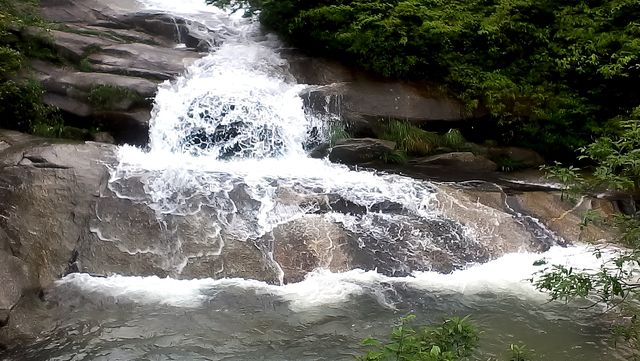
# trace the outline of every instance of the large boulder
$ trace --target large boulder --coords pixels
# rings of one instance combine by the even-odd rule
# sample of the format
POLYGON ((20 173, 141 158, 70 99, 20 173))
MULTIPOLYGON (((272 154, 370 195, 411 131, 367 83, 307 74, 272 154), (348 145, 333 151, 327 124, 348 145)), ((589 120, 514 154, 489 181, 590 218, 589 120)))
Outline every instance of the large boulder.
POLYGON ((349 237, 344 229, 338 224, 318 215, 311 215, 277 226, 270 235, 274 243, 273 257, 283 271, 283 283, 292 283, 301 281, 309 272, 319 268, 328 269, 334 272, 342 272, 351 269, 351 255, 347 254, 348 242, 349 237))
MULTIPOLYGON (((31 139, 30 142, 14 144, 0 153, 0 206, 0 226, 13 241, 13 253, 28 265, 33 273, 38 275, 38 281, 44 288, 67 272, 69 262, 92 214, 92 207, 108 177, 106 165, 113 162, 115 146, 95 143, 77 144, 49 144, 43 140, 31 139)), ((0 138, 12 142, 4 133, 0 138)))
POLYGON ((371 138, 350 138, 340 140, 332 147, 329 156, 329 161, 350 165, 355 165, 378 160, 394 151, 395 147, 395 142, 371 138))
POLYGON ((338 62, 317 57, 307 56, 294 49, 285 49, 279 54, 286 59, 289 67, 289 71, 295 78, 299 84, 320 85, 327 85, 354 81, 358 78, 364 76, 361 73, 338 62))
POLYGON ((354 134, 374 132, 381 121, 387 121, 392 118, 410 122, 424 128, 431 128, 435 129, 457 127, 463 122, 468 122, 484 116, 485 112, 479 109, 470 113, 462 102, 448 95, 431 88, 427 85, 416 85, 400 82, 383 81, 368 77, 360 77, 355 80, 320 86, 309 87, 302 95, 305 105, 314 112, 318 114, 332 113, 339 114, 346 125, 354 134))
POLYGON ((528 192, 514 195, 511 199, 510 206, 518 211, 544 221, 546 227, 563 239, 573 243, 582 242, 605 242, 617 239, 617 234, 614 230, 599 222, 591 222, 585 225, 583 221, 588 212, 596 214, 600 220, 611 219, 612 215, 616 213, 616 209, 610 201, 585 197, 581 198, 575 205, 560 196, 560 192, 528 192))

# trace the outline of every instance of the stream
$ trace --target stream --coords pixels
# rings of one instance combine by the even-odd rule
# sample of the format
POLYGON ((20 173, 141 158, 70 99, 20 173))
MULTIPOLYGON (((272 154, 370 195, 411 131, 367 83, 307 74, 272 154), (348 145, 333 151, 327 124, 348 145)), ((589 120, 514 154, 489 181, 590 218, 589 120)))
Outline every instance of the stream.
POLYGON ((137 241, 135 228, 113 226, 121 216, 99 207, 91 231, 102 241, 116 245, 125 253, 151 259, 164 276, 101 276, 78 273, 67 275, 45 294, 57 318, 57 329, 26 348, 8 354, 10 360, 351 360, 364 352, 359 340, 368 337, 385 338, 399 318, 412 312, 420 323, 440 322, 444 317, 468 315, 482 332, 477 360, 505 359, 510 344, 525 343, 542 360, 624 360, 612 346, 600 309, 550 302, 530 284, 530 277, 541 268, 533 264, 538 260, 584 268, 602 263, 586 245, 568 245, 534 219, 516 214, 497 216, 485 207, 446 196, 454 184, 439 184, 393 174, 354 169, 307 156, 311 148, 328 140, 340 116, 315 113, 306 107, 301 94, 309 85, 296 83, 279 51, 283 46, 275 36, 263 32, 254 20, 226 13, 199 0, 141 0, 146 9, 193 19, 193 30, 211 35, 212 52, 191 66, 181 78, 160 85, 152 115, 148 150, 125 145, 119 149, 118 164, 111 169, 110 192, 153 212, 166 232, 162 238, 137 241), (237 249, 240 244, 261 252, 259 263, 237 249), (279 246, 289 239, 302 239, 302 245, 279 246), (499 232, 503 218, 515 226, 499 232))

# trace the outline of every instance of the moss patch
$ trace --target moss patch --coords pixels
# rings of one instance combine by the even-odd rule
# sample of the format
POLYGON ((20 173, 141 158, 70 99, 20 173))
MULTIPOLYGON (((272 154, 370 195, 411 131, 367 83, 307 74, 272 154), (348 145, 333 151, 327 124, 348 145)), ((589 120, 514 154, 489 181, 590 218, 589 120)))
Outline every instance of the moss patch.
POLYGON ((144 99, 141 95, 127 88, 110 85, 99 85, 92 88, 89 92, 87 99, 92 106, 100 110, 108 110, 128 108, 136 104, 142 103, 144 99))

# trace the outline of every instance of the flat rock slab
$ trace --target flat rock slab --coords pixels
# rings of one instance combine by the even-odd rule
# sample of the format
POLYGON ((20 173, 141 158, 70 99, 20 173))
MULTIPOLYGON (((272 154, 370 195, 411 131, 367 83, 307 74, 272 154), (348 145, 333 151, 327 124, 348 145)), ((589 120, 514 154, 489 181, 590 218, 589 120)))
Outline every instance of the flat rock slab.
POLYGON ((424 166, 431 166, 455 168, 467 171, 491 172, 497 170, 497 165, 492 161, 482 156, 469 152, 454 152, 450 153, 445 153, 422 158, 412 159, 410 162, 411 165, 424 166))
POLYGON ((165 48, 146 44, 134 43, 128 44, 115 44, 102 47, 101 49, 88 56, 88 60, 100 71, 119 74, 131 75, 160 80, 165 80, 174 78, 180 74, 190 65, 196 60, 202 57, 200 54, 183 49, 165 48))
POLYGON ((340 140, 332 147, 329 153, 329 160, 333 162, 351 165, 355 165, 377 160, 386 155, 394 151, 395 147, 395 142, 372 138, 350 138, 340 140))

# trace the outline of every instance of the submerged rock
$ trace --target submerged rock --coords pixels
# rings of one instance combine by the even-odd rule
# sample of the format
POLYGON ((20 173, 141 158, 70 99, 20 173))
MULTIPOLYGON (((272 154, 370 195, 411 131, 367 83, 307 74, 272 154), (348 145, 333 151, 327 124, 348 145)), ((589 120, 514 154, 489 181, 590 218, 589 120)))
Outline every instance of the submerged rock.
POLYGON ((275 227, 269 236, 273 241, 273 257, 282 270, 284 283, 293 283, 302 281, 309 272, 320 268, 338 272, 351 270, 351 258, 347 253, 348 234, 341 226, 318 215, 310 215, 275 227))

